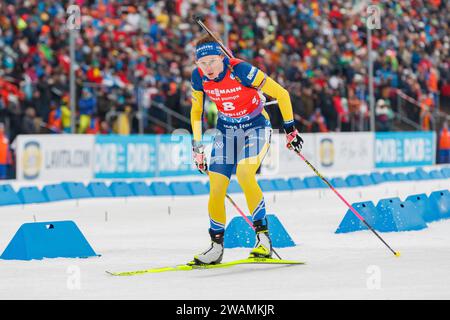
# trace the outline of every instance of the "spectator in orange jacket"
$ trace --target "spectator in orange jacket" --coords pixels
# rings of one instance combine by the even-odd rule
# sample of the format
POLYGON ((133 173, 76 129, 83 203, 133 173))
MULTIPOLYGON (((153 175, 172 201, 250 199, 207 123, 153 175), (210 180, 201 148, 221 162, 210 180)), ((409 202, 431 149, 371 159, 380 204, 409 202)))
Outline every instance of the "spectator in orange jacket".
POLYGON ((9 139, 5 136, 4 131, 4 124, 0 122, 0 179, 6 179, 7 177, 8 166, 11 164, 12 160, 10 151, 9 146, 9 139))
POLYGON ((60 133, 62 130, 61 113, 61 109, 57 106, 55 102, 52 102, 50 109, 51 110, 49 114, 47 124, 47 128, 53 132, 54 133, 60 133))

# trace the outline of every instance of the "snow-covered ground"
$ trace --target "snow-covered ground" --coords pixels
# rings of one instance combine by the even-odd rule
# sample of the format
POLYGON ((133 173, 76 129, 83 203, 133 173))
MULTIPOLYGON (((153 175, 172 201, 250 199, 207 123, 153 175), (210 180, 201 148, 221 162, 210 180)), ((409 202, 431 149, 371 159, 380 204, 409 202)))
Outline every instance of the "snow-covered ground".
MULTIPOLYGON (((50 259, 27 261, 14 261, 0 260, 0 299, 258 299, 450 299, 450 220, 434 222, 420 232, 380 233, 390 246, 402 253, 398 259, 369 231, 337 235, 334 232, 347 211, 346 207, 331 190, 305 190, 293 192, 265 193, 267 212, 276 214, 296 243, 297 247, 277 249, 283 258, 307 261, 307 265, 291 266, 244 265, 226 269, 204 270, 152 274, 130 277, 111 277, 104 270, 123 271, 184 263, 209 245, 207 206, 207 196, 143 198, 67 201, 35 205, 0 207, 0 254, 20 227, 24 222, 74 220, 96 252, 102 256, 85 259, 50 259)), ((384 183, 376 186, 338 190, 350 203, 365 200, 377 201, 382 198, 398 196, 403 200, 407 195, 450 188, 450 179, 415 182, 384 183)), ((248 256, 249 248, 226 249, 224 261, 248 256)), ((243 194, 232 194, 233 199, 247 212, 243 194)), ((227 202, 228 221, 239 213, 227 202)))

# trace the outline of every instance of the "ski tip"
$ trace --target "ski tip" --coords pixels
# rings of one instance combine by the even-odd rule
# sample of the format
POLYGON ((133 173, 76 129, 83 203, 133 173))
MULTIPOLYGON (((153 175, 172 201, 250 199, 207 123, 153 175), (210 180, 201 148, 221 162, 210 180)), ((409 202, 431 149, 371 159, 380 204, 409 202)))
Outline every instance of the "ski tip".
POLYGON ((395 252, 395 256, 398 257, 400 257, 400 252, 396 251, 398 252, 395 252))

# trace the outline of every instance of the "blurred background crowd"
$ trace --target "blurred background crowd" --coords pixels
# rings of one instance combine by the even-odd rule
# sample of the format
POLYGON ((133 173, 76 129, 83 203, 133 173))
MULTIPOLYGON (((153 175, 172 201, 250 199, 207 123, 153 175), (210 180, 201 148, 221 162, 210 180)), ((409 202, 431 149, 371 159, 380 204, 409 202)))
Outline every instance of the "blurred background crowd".
MULTIPOLYGON (((80 6, 82 18, 81 28, 75 41, 76 53, 76 130, 80 133, 166 133, 175 128, 189 128, 190 100, 190 77, 194 62, 194 42, 202 32, 192 20, 193 14, 202 13, 211 29, 224 34, 224 1, 176 0, 171 1, 133 0, 2 0, 0 6, 0 136, 12 140, 19 134, 71 132, 71 114, 69 103, 69 75, 70 63, 66 8, 72 3, 80 6)), ((236 57, 246 60, 270 75, 290 92, 298 127, 304 132, 368 130, 369 118, 367 56, 366 1, 336 0, 228 0, 229 46, 236 57)), ((431 130, 435 108, 443 112, 448 111, 450 97, 449 44, 450 2, 439 0, 370 1, 381 8, 381 29, 372 30, 372 37, 377 130, 385 131, 394 130, 395 115, 399 114, 426 130, 431 130)), ((217 118, 215 106, 209 102, 205 106, 205 127, 213 127, 217 118)), ((282 119, 277 107, 271 106, 267 108, 275 128, 280 128, 282 119)))

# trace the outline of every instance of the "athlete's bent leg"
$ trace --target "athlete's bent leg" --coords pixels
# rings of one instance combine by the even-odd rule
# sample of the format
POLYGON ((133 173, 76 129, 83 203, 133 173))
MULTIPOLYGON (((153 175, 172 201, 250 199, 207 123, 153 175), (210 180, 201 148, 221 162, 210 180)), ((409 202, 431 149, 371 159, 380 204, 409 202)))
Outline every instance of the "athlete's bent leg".
POLYGON ((267 224, 265 204, 262 191, 256 180, 256 173, 261 164, 262 160, 267 152, 269 145, 267 142, 262 148, 258 155, 254 157, 245 158, 240 161, 237 166, 236 173, 239 183, 244 192, 249 210, 252 214, 252 218, 256 233, 256 243, 254 249, 250 252, 250 257, 271 257, 273 252, 267 224))

